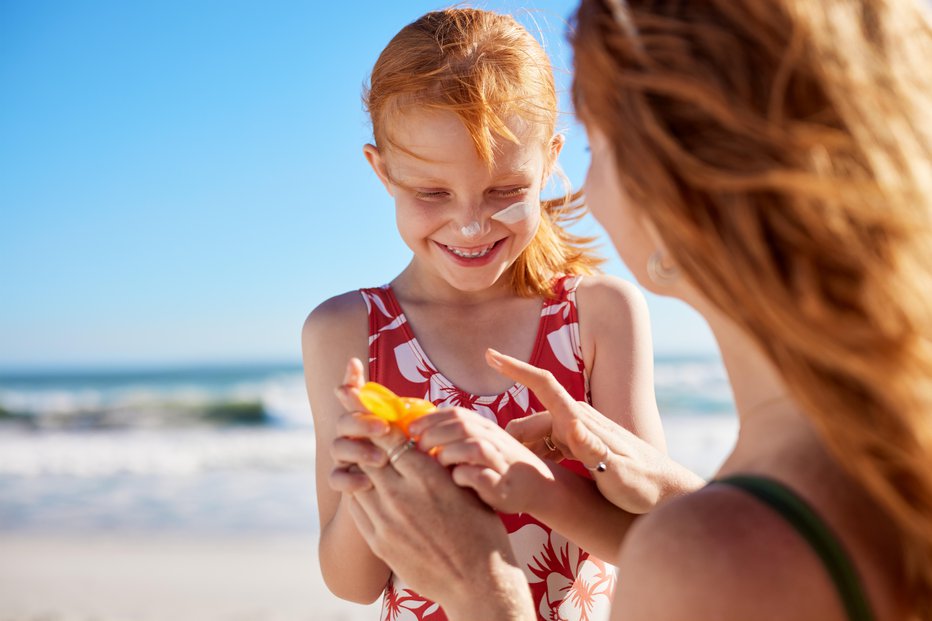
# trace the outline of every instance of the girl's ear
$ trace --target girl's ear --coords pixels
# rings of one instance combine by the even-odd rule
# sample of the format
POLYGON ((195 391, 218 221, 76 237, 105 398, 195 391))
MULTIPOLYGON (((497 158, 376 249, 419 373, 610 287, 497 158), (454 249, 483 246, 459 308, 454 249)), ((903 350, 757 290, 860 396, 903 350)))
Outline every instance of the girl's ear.
POLYGON ((548 159, 545 166, 545 172, 544 179, 546 180, 552 172, 564 145, 565 141, 565 137, 561 134, 555 134, 549 143, 549 147, 547 155, 548 159))
POLYGON ((565 138, 563 134, 558 134, 554 135, 550 143, 550 156, 552 161, 556 161, 563 147, 565 142, 565 138))
POLYGON ((393 187, 390 179, 387 170, 384 160, 378 148, 372 144, 365 144, 363 148, 364 155, 367 161, 383 185, 386 189, 390 196, 394 196, 393 187))

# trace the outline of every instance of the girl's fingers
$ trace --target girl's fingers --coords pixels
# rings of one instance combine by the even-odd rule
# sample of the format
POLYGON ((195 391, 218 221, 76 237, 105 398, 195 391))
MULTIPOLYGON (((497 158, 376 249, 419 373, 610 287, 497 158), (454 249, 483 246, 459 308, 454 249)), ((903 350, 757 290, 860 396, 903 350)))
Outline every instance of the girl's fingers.
POLYGON ((344 437, 337 437, 330 446, 330 455, 335 463, 364 463, 376 467, 385 465, 387 458, 385 452, 367 440, 344 437))
POLYGON ((372 488, 372 483, 366 474, 354 468, 344 467, 333 468, 328 476, 328 482, 330 487, 335 491, 343 493, 352 494, 367 490, 372 488))
POLYGON ((347 364, 346 370, 344 375, 343 384, 335 389, 336 396, 343 406, 347 411, 360 411, 365 410, 358 398, 358 390, 364 385, 364 372, 361 361, 357 358, 351 358, 347 364))
POLYGON ((346 411, 353 412, 366 411, 365 407, 361 403, 358 396, 360 389, 354 386, 341 385, 335 389, 335 395, 340 403, 346 411))
POLYGON ((500 484, 502 477, 499 473, 491 469, 476 465, 464 464, 454 468, 452 472, 452 479, 457 485, 475 490, 481 499, 487 504, 494 507, 500 502, 500 484))
POLYGON ((491 428, 481 416, 472 412, 458 413, 454 412, 449 415, 441 414, 440 422, 427 427, 421 426, 422 432, 416 433, 409 426, 409 431, 418 441, 418 446, 425 451, 438 447, 472 438, 481 437, 498 432, 500 428, 491 428))
POLYGON ((408 427, 409 434, 413 437, 418 437, 433 427, 444 424, 455 418, 457 410, 453 408, 437 409, 428 415, 423 416, 412 421, 408 427))
POLYGON ((348 387, 361 388, 364 383, 364 371, 362 363, 359 359, 354 357, 348 361, 343 381, 343 386, 348 387))
POLYGON ((506 425, 505 430, 535 454, 542 459, 557 460, 567 453, 566 447, 563 441, 552 427, 552 418, 548 412, 544 411, 513 420, 506 425))
POLYGON ((375 438, 380 436, 384 436, 390 432, 390 424, 376 416, 362 412, 348 412, 338 417, 335 427, 336 436, 375 438))
POLYGON ((441 450, 437 453, 436 458, 442 465, 447 466, 462 464, 470 464, 492 469, 499 473, 503 473, 508 469, 508 464, 498 449, 492 443, 480 438, 470 438, 462 441, 443 445, 441 450))
POLYGON ((519 441, 526 444, 534 442, 541 441, 552 433, 552 418, 549 412, 545 411, 536 413, 509 421, 505 427, 507 432, 519 441))

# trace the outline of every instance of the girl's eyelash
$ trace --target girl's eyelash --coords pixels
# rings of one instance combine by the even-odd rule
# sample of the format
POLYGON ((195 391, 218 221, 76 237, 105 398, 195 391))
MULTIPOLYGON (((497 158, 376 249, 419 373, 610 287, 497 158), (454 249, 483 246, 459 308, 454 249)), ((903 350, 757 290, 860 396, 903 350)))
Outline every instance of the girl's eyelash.
MULTIPOLYGON (((501 197, 507 198, 519 196, 525 193, 529 189, 527 185, 505 190, 495 190, 496 194, 501 197)), ((444 198, 449 194, 445 191, 417 191, 415 194, 417 198, 426 200, 444 198)))
POLYGON ((446 195, 446 191, 428 191, 426 192, 420 191, 416 193, 417 198, 425 199, 436 198, 440 198, 446 195))
POLYGON ((510 197, 517 196, 524 193, 529 189, 526 185, 521 187, 514 188, 507 190, 502 190, 498 191, 499 195, 505 197, 510 197))

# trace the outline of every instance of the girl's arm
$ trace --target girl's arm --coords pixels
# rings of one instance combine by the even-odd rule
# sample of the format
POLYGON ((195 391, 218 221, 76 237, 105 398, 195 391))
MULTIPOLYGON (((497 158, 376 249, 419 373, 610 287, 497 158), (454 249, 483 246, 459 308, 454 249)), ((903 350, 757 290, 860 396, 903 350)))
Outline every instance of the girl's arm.
POLYGON ((337 437, 336 423, 344 411, 333 390, 342 383, 345 361, 352 357, 368 360, 367 341, 367 315, 364 300, 354 291, 331 299, 318 306, 308 317, 302 330, 302 344, 305 378, 314 424, 316 440, 316 477, 317 499, 320 522, 319 560, 323 577, 329 589, 340 598, 366 604, 374 602, 382 592, 391 573, 387 565, 374 555, 358 531, 349 513, 350 496, 333 490, 327 481, 336 465, 331 456, 331 446, 337 437))
POLYGON ((611 276, 597 275, 583 278, 577 290, 577 299, 581 341, 585 366, 588 371, 592 406, 601 414, 661 451, 666 452, 665 439, 656 403, 653 374, 654 362, 648 310, 644 297, 633 284, 611 276))

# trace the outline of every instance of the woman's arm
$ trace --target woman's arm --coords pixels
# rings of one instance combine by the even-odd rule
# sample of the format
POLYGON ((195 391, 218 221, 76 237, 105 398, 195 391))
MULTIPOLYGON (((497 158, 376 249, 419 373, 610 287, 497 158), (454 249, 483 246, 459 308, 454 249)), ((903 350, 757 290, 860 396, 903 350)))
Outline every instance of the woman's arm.
POLYGON ((337 437, 336 421, 345 412, 333 391, 343 379, 345 361, 352 356, 367 359, 367 316, 364 302, 357 292, 350 292, 324 302, 308 316, 302 331, 302 343, 305 379, 314 422, 316 441, 316 481, 320 529, 319 556, 322 574, 329 589, 340 598, 361 603, 371 603, 379 597, 391 573, 385 563, 375 556, 358 531, 349 513, 350 496, 333 490, 327 482, 335 465, 332 455, 332 444, 337 437))
POLYGON ((605 471, 593 472, 593 478, 603 496, 613 504, 632 513, 642 513, 671 498, 697 490, 706 483, 703 479, 671 459, 663 452, 602 415, 587 403, 575 401, 557 381, 551 373, 489 349, 486 355, 487 362, 499 372, 528 387, 548 411, 511 421, 506 430, 524 444, 530 446, 541 446, 543 437, 549 437, 558 449, 556 453, 575 459, 591 467, 602 462, 605 471))
POLYGON ((409 432, 418 439, 419 448, 434 455, 439 463, 452 469, 453 482, 476 491, 481 499, 497 510, 508 513, 530 513, 583 548, 601 558, 614 559, 617 554, 624 532, 635 517, 606 500, 593 482, 566 469, 544 461, 495 423, 474 412, 461 408, 449 408, 419 419, 409 425, 409 432))

